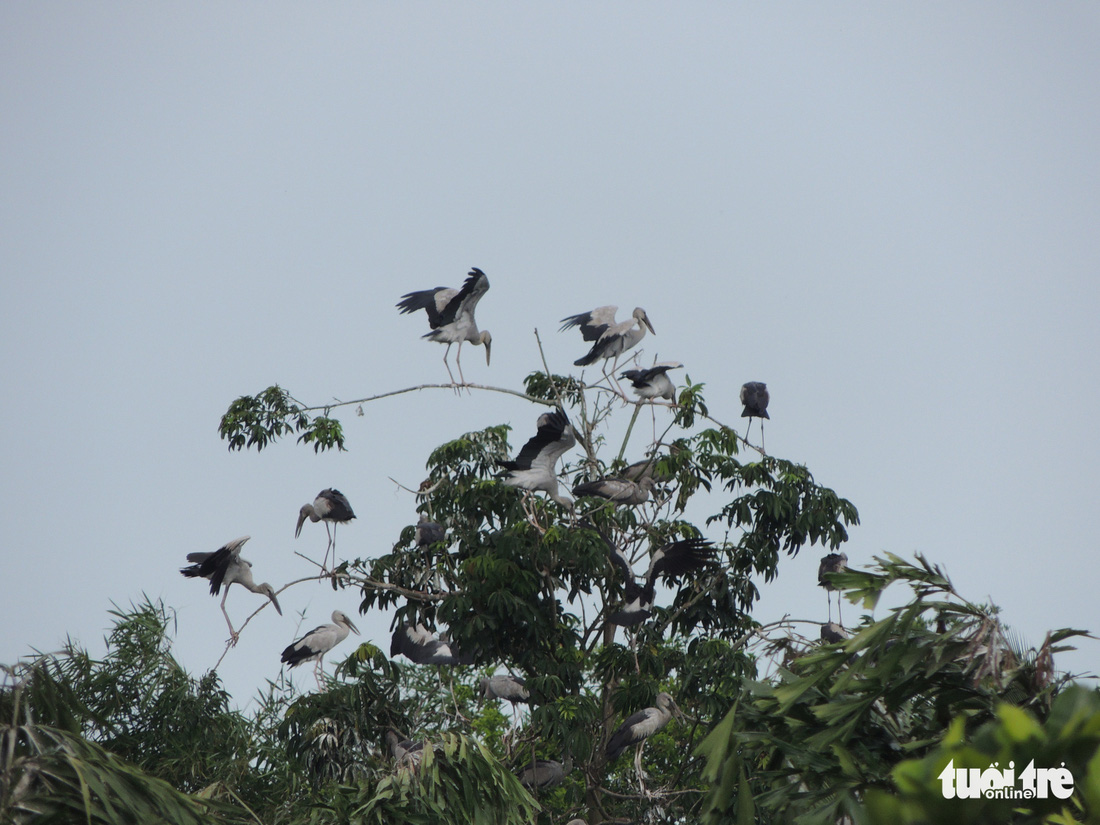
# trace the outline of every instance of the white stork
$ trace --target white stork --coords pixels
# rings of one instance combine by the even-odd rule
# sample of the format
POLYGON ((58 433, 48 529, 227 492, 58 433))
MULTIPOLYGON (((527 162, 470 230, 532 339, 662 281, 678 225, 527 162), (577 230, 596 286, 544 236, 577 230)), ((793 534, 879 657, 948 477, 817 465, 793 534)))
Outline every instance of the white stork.
POLYGON ((449 351, 452 344, 459 343, 456 359, 462 386, 466 384, 461 367, 461 347, 464 342, 485 346, 487 366, 490 361, 492 335, 486 330, 479 331, 474 315, 477 304, 489 288, 488 279, 482 271, 475 267, 470 272, 461 289, 438 287, 432 289, 407 293, 396 306, 405 314, 422 309, 426 311, 432 331, 424 335, 426 339, 447 344, 444 360, 452 385, 456 384, 448 362, 449 351))
MULTIPOLYGON (((831 623, 831 593, 837 589, 828 577, 828 574, 839 573, 847 570, 847 557, 845 553, 833 553, 828 554, 821 559, 818 571, 818 583, 826 590, 829 609, 829 619, 831 623)), ((841 599, 838 594, 838 617, 842 625, 841 599)))
POLYGON ((416 664, 449 665, 472 664, 474 657, 460 653, 449 641, 444 641, 430 631, 422 624, 412 625, 404 623, 394 631, 391 641, 390 656, 403 655, 416 664))
POLYGON ((317 627, 286 647, 281 654, 281 661, 293 668, 307 661, 316 660, 314 672, 319 687, 320 685, 320 672, 323 666, 323 656, 346 638, 352 630, 359 636, 358 630, 347 615, 338 610, 334 610, 331 616, 333 623, 317 627))
POLYGON ((559 485, 555 467, 558 459, 576 444, 576 437, 564 410, 558 408, 551 412, 542 414, 537 421, 537 433, 526 442, 514 461, 501 461, 502 472, 498 474, 506 485, 530 491, 544 490, 551 499, 572 511, 574 501, 559 493, 559 485))
POLYGON ((655 482, 652 476, 643 475, 639 480, 635 481, 624 478, 605 478, 579 484, 573 487, 572 492, 575 497, 588 496, 603 498, 617 504, 630 506, 642 504, 649 500, 655 482))
POLYGON ((586 366, 604 358, 603 373, 607 379, 607 361, 612 360, 612 373, 617 365, 618 358, 622 353, 636 345, 646 335, 646 329, 656 334, 644 309, 635 308, 630 319, 622 322, 615 322, 616 306, 603 306, 588 312, 566 317, 559 332, 574 326, 579 326, 584 340, 593 342, 590 352, 574 362, 574 366, 586 366))
POLYGON ((281 616, 281 610, 273 588, 269 583, 254 584, 250 563, 240 557, 241 548, 251 537, 243 536, 228 543, 216 551, 191 553, 187 555, 187 560, 193 565, 181 569, 181 573, 186 577, 201 577, 210 580, 210 591, 212 595, 217 595, 223 585, 226 591, 221 600, 221 609, 229 627, 231 644, 236 645, 240 634, 235 630, 225 609, 225 604, 231 584, 236 583, 253 592, 267 596, 271 601, 277 611, 281 616))
POLYGON ((640 789, 644 792, 643 780, 644 776, 641 766, 641 754, 646 740, 665 726, 673 715, 681 716, 680 711, 670 694, 661 691, 656 698, 656 706, 643 709, 627 718, 612 735, 606 746, 606 755, 609 763, 617 759, 623 751, 632 746, 638 746, 635 757, 635 768, 638 776, 640 789))
POLYGON ((610 550, 610 560, 623 574, 625 603, 623 609, 609 616, 607 621, 617 625, 629 627, 639 624, 651 616, 655 597, 655 585, 658 578, 673 579, 703 567, 713 560, 713 546, 710 541, 700 538, 681 539, 662 546, 651 554, 650 562, 643 585, 639 586, 629 561, 618 547, 600 530, 601 535, 610 550))
POLYGON ((664 362, 648 368, 626 370, 618 377, 628 379, 632 385, 633 391, 641 400, 650 400, 656 398, 663 398, 674 403, 676 399, 675 387, 667 374, 669 370, 682 367, 682 363, 674 362, 664 362))
MULTIPOLYGON (((746 431, 746 439, 751 426, 752 418, 770 419, 767 409, 770 398, 765 382, 746 382, 740 390, 740 400, 744 406, 741 417, 746 417, 750 419, 746 431)), ((763 447, 763 420, 761 420, 761 435, 763 447)))
POLYGON ((328 540, 325 559, 322 565, 322 573, 326 570, 329 551, 333 551, 334 567, 336 563, 335 546, 335 536, 336 526, 340 523, 346 523, 356 518, 349 501, 340 491, 333 488, 326 488, 319 493, 312 504, 305 504, 300 509, 295 532, 295 539, 299 536, 303 525, 307 518, 314 523, 321 521, 325 523, 328 540), (331 533, 328 525, 332 524, 331 533))

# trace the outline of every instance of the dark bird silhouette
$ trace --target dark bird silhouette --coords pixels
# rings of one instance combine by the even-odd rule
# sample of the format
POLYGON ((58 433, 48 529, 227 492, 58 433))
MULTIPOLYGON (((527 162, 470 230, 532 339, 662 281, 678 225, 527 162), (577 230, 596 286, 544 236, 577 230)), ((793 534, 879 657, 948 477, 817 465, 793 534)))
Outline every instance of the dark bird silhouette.
POLYGON ((439 524, 431 520, 426 515, 421 514, 415 529, 415 539, 418 546, 423 547, 444 541, 446 533, 444 528, 439 524))
POLYGON ((337 524, 346 523, 356 518, 348 499, 340 491, 333 488, 326 488, 319 493, 312 504, 305 504, 300 509, 295 532, 295 539, 299 536, 303 525, 307 518, 314 523, 321 521, 325 523, 328 540, 325 559, 322 565, 322 571, 326 570, 329 551, 332 550, 335 567, 335 535, 337 524), (331 533, 328 525, 332 524, 331 533))
MULTIPOLYGON (((740 390, 740 399, 744 407, 741 417, 748 417, 750 421, 746 429, 746 439, 754 417, 762 419, 770 419, 767 409, 770 398, 765 382, 746 382, 740 390)), ((761 419, 761 436, 763 445, 763 423, 761 419)))
POLYGON ((567 759, 565 765, 555 760, 543 759, 538 759, 523 768, 517 775, 522 785, 530 790, 544 790, 553 788, 561 784, 571 769, 571 761, 567 759))
POLYGON ((492 336, 487 330, 479 330, 474 315, 477 304, 489 289, 488 279, 482 271, 476 267, 471 269, 461 289, 441 287, 404 294, 397 305, 403 315, 422 309, 427 313, 431 330, 423 338, 448 345, 443 358, 452 384, 456 384, 447 359, 452 344, 458 343, 456 361, 462 386, 466 384, 461 366, 461 347, 464 342, 485 346, 487 366, 490 362, 492 336))
POLYGON ((600 535, 608 546, 612 563, 619 568, 623 576, 625 603, 623 609, 608 616, 608 622, 622 626, 634 626, 651 617, 655 596, 655 585, 658 578, 674 579, 699 569, 713 560, 713 543, 701 538, 682 539, 664 545, 651 554, 649 566, 643 584, 639 586, 629 561, 618 547, 601 530, 600 535))
POLYGON ((415 771, 419 766, 422 757, 425 744, 423 740, 415 741, 404 739, 393 729, 387 731, 385 738, 395 762, 395 766, 399 769, 409 769, 415 771))
POLYGON ((251 570, 252 564, 240 556, 242 546, 249 540, 250 536, 244 536, 228 543, 214 552, 198 552, 188 554, 186 559, 194 564, 179 570, 186 577, 200 577, 210 580, 210 593, 216 596, 224 585, 226 591, 221 601, 221 609, 229 627, 231 638, 231 644, 236 644, 240 634, 234 629, 225 608, 225 604, 231 584, 236 583, 251 591, 268 597, 281 616, 281 610, 273 587, 267 583, 255 584, 251 570))
POLYGON ((821 640, 828 644, 835 644, 843 641, 848 637, 842 626, 834 622, 830 621, 821 625, 820 634, 821 640))
MULTIPOLYGON (((818 584, 826 589, 829 608, 829 619, 831 623, 831 593, 837 589, 827 578, 827 574, 838 573, 847 569, 847 554, 833 552, 823 557, 820 562, 818 572, 818 584)), ((842 625, 841 599, 838 593, 838 617, 842 625)))

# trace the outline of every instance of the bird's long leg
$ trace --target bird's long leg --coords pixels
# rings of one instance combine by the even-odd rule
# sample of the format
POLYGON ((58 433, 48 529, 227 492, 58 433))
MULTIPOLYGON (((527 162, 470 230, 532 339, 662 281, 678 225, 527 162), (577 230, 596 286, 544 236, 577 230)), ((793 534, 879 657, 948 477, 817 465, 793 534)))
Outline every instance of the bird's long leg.
POLYGON ((831 591, 826 588, 828 607, 828 620, 831 624, 831 591))
POLYGON ((649 796, 645 786, 644 781, 646 774, 642 768, 641 759, 645 743, 644 741, 637 746, 634 762, 634 765, 639 785, 639 790, 642 795, 649 796))
POLYGON ((838 620, 841 627, 843 628, 842 610, 841 601, 841 595, 840 591, 837 591, 838 613, 838 620))
POLYGON ((456 356, 456 364, 458 368, 461 385, 466 387, 466 381, 465 381, 461 366, 461 350, 463 341, 459 341, 456 356))
POLYGON ((228 625, 230 633, 230 646, 234 646, 237 644, 239 637, 239 633, 234 629, 225 607, 225 603, 228 595, 229 590, 228 585, 221 601, 221 609, 228 625))
POLYGON ((323 673, 323 654, 318 657, 314 670, 315 678, 317 683, 318 691, 322 691, 321 677, 323 673))
MULTIPOLYGON (((322 566, 322 575, 327 571, 327 563, 330 550, 333 548, 333 536, 330 530, 330 526, 328 521, 325 521, 326 533, 328 540, 326 548, 326 554, 322 566)), ((335 565, 335 557, 334 559, 334 567, 335 565)))
POLYGON ((748 439, 749 433, 751 429, 751 424, 753 419, 750 415, 743 440, 748 444, 748 439))
POLYGON ((766 449, 764 437, 764 423, 762 418, 760 425, 761 435, 761 451, 766 454, 766 449))
POLYGON ((448 359, 450 349, 452 345, 451 343, 448 343, 445 352, 443 360, 452 384, 453 386, 457 385, 450 367, 448 359))

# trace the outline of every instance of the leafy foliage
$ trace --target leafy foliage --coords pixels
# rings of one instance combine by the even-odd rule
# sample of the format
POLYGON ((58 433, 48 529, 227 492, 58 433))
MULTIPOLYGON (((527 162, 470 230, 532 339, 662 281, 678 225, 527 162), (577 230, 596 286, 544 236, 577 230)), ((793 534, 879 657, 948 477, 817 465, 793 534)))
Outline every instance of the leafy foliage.
POLYGON ((341 423, 327 414, 314 417, 296 403, 287 391, 274 384, 255 396, 241 396, 232 403, 219 422, 219 433, 222 439, 228 441, 230 450, 240 450, 251 447, 260 450, 287 434, 300 433, 299 443, 312 444, 316 453, 333 447, 344 451, 344 437, 341 423))
POLYGON ((846 813, 858 812, 866 794, 890 789, 892 770, 908 756, 926 753, 948 737, 952 715, 958 720, 957 732, 993 719, 1005 700, 1045 715, 1060 685, 1042 663, 1057 649, 1056 643, 1081 631, 1065 630, 1053 633, 1040 653, 1030 656, 1013 650, 993 610, 961 600, 943 573, 920 557, 915 565, 890 555, 877 560, 875 570, 835 574, 835 582, 849 588, 849 598, 872 605, 890 583, 905 582, 913 589, 914 599, 875 623, 866 616, 851 638, 836 644, 784 645, 785 662, 774 680, 746 684, 736 704, 698 749, 707 759, 706 777, 714 783, 704 805, 706 823, 767 821, 836 822, 846 813))

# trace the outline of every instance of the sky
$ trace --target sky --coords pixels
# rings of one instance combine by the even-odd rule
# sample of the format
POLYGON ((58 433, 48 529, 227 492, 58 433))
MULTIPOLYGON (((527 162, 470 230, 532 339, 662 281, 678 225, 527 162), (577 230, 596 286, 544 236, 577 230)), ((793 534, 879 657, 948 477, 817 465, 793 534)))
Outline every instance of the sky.
MULTIPOLYGON (((309 405, 446 380, 441 346, 421 340, 425 318, 399 315, 393 305, 407 291, 459 284, 473 265, 491 280, 477 318, 493 335, 493 362, 467 347, 463 367, 469 381, 516 389, 540 363, 536 329, 551 369, 565 373, 587 348, 575 331, 558 333, 559 318, 608 304, 645 307, 657 333, 642 341, 640 360, 680 360, 718 419, 739 426, 741 383, 766 380, 772 396, 767 451, 807 465, 817 481, 855 503, 862 519, 844 550, 855 567, 886 551, 940 563, 964 597, 1000 604, 1004 620, 1035 646, 1056 626, 1100 630, 1095 529, 1100 291, 1100 6, 1090 3, 390 3, 276 3, 0 3, 0 380, 9 422, 0 438, 1 663, 75 639, 101 654, 112 607, 159 598, 173 611, 174 654, 196 677, 218 662, 227 632, 215 598, 177 572, 188 552, 209 551, 244 533, 257 580, 279 586, 307 574, 326 544, 321 524, 293 536, 298 508, 327 486, 344 491, 359 517, 338 536, 342 558, 381 556, 416 517, 413 496, 432 448, 467 431, 508 422, 518 449, 542 409, 507 394, 425 390, 342 411, 349 451, 319 455, 288 440, 262 452, 229 453, 216 428, 231 400, 278 383, 309 405)), ((260 612, 218 670, 241 707, 278 674, 281 648, 340 608, 388 652, 389 615, 357 616, 357 594, 310 582, 283 594, 284 616, 260 612)), ((825 619, 816 547, 781 562, 779 580, 764 588, 757 619, 825 619)), ((1055 665, 1076 672, 1098 671, 1099 642, 1084 639, 1055 665)), ((228 610, 239 622, 261 599, 234 587, 228 610)))

